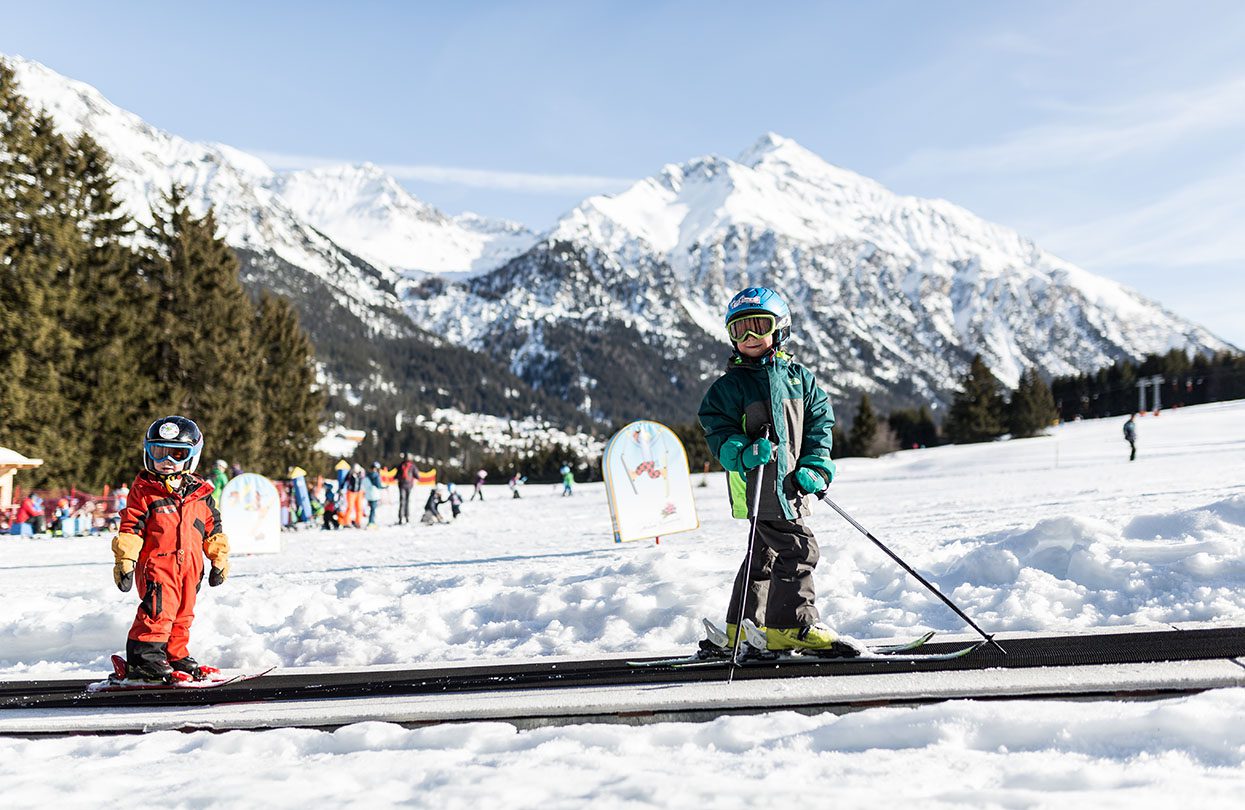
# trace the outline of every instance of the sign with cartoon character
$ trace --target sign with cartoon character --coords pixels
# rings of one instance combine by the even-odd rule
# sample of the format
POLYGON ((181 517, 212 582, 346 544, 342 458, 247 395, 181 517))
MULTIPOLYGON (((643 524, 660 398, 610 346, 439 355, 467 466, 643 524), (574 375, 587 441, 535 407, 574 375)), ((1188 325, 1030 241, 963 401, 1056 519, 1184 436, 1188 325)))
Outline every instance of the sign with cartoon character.
POLYGON ((643 420, 630 423, 619 431, 606 446, 603 459, 604 477, 616 542, 657 537, 697 529, 699 524, 694 502, 686 452, 680 440, 669 428, 657 422, 643 420))
POLYGON ((221 520, 224 532, 229 536, 231 554, 264 553, 278 553, 282 551, 280 498, 276 488, 266 477, 253 473, 245 473, 230 480, 223 490, 220 504, 221 520))

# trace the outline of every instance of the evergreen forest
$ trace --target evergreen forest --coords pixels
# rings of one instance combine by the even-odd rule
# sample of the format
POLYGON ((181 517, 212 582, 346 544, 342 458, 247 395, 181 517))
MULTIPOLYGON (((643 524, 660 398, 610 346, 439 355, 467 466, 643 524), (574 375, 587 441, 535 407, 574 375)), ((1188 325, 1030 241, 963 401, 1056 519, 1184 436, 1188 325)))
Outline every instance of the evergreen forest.
POLYGON ((250 297, 241 285, 238 257, 220 238, 211 212, 195 217, 179 189, 171 187, 148 225, 141 225, 124 212, 114 193, 110 158, 87 133, 69 140, 54 129, 49 115, 32 109, 17 89, 11 69, 0 61, 0 443, 45 463, 22 477, 28 486, 100 488, 130 480, 141 465, 141 440, 148 423, 173 412, 193 418, 205 432, 205 463, 219 458, 271 476, 284 476, 289 465, 309 463, 325 399, 317 387, 314 349, 288 300, 274 296, 250 297))

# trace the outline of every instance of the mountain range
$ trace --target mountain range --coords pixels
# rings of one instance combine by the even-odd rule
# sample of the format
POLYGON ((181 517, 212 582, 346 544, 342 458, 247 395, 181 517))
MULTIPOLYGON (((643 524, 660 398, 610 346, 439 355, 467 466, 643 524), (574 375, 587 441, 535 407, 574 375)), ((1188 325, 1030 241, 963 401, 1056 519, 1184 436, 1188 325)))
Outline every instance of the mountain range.
POLYGON ((87 130, 114 158, 118 194, 136 220, 150 222, 150 205, 177 182, 198 214, 213 206, 224 239, 238 252, 249 288, 269 288, 294 300, 312 337, 339 417, 383 432, 395 414, 429 413, 435 408, 513 418, 534 413, 559 426, 598 430, 638 417, 690 423, 702 392, 730 355, 721 320, 727 300, 741 287, 761 284, 779 289, 793 309, 792 354, 815 370, 842 412, 863 392, 883 406, 946 405, 971 356, 979 352, 1002 382, 1013 386, 1027 367, 1058 376, 1171 349, 1209 352, 1233 348, 1210 332, 1128 289, 1063 261, 1007 227, 993 224, 950 202, 897 195, 868 178, 831 164, 788 138, 768 132, 733 159, 710 155, 668 165, 617 195, 590 197, 543 230, 467 214, 451 216, 422 201, 370 163, 282 173, 232 146, 190 143, 108 102, 96 89, 27 60, 10 57, 23 93, 68 135, 87 130))

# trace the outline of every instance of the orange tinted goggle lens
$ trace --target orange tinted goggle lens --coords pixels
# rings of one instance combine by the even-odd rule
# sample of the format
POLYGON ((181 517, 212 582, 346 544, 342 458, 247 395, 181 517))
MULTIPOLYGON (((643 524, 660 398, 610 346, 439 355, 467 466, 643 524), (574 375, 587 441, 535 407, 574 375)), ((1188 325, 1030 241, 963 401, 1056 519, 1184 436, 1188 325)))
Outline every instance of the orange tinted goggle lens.
POLYGON ((149 448, 149 453, 154 460, 162 460, 169 457, 175 461, 184 461, 189 458, 191 453, 190 448, 183 446, 150 445, 149 448))
POLYGON ((775 332, 775 319, 768 315, 749 315, 731 321, 727 326, 729 335, 733 341, 741 341, 750 333, 759 338, 764 338, 775 332))

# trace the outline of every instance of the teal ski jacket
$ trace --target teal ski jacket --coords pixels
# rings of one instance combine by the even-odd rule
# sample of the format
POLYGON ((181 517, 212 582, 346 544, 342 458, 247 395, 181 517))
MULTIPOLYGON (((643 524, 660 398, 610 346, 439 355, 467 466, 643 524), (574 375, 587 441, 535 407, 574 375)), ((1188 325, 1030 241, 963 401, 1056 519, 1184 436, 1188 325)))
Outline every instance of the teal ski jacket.
POLYGON ((697 415, 711 451, 728 472, 732 515, 748 519, 756 473, 747 474, 741 463, 742 452, 761 435, 765 425, 770 426, 770 440, 777 446, 777 462, 765 465, 758 514, 759 519, 796 519, 809 514, 808 497, 796 484, 795 469, 801 466, 816 470, 829 484, 835 472, 830 456, 834 415, 826 393, 820 388, 812 372, 779 351, 755 360, 734 353, 724 374, 708 388, 697 415))

